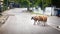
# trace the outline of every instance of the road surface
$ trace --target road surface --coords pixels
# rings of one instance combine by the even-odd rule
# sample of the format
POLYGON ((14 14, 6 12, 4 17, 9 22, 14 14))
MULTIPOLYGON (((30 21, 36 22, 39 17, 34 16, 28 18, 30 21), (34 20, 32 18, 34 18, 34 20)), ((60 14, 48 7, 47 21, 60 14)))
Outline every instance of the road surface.
POLYGON ((32 14, 28 13, 24 13, 25 12, 20 11, 20 8, 19 10, 17 9, 13 9, 9 11, 6 13, 13 14, 15 16, 9 16, 8 20, 6 21, 4 25, 3 24, 1 28, 0 26, 0 34, 60 34, 60 31, 57 30, 48 25, 45 26, 45 27, 41 25, 33 25, 33 20, 31 20, 31 18, 32 14), (20 12, 18 11, 22 12, 23 13, 18 13, 20 12), (17 10, 18 12, 16 14, 16 12, 17 10), (11 12, 12 13, 10 13, 10 12, 11 12), (16 10, 16 11, 15 11, 15 10, 16 10))

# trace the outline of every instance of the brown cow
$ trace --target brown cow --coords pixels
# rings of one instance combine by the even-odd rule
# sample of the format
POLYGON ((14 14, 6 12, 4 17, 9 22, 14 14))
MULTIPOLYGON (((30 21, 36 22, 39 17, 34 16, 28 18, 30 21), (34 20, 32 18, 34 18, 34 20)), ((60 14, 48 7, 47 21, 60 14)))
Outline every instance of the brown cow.
MULTIPOLYGON (((34 20, 34 24, 36 24, 37 20, 38 22, 42 21, 44 23, 44 27, 46 22, 47 22, 47 16, 32 16, 34 17, 30 18, 34 20)), ((37 22, 37 24, 38 24, 38 23, 37 22)))

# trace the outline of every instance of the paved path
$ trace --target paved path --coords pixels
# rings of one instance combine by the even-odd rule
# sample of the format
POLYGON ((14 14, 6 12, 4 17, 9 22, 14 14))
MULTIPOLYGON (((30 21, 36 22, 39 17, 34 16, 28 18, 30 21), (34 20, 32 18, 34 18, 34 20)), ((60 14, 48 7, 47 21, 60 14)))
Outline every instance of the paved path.
MULTIPOLYGON (((41 25, 33 25, 33 20, 31 20, 31 14, 29 13, 20 13, 18 14, 14 13, 15 16, 10 16, 6 22, 0 29, 0 34, 60 34, 60 31, 59 31, 55 29, 50 26, 46 25, 45 27, 41 25)), ((13 12, 12 9, 11 11, 13 12)), ((14 9, 14 11, 15 11, 15 10, 14 9)), ((13 14, 13 13, 12 12, 12 14, 13 14)))

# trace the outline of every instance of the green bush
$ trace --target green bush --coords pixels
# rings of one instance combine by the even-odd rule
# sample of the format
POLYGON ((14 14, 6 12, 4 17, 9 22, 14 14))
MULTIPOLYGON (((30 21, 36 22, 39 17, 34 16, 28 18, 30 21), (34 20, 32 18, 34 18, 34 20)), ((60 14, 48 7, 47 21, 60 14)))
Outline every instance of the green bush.
POLYGON ((6 7, 5 5, 1 8, 2 12, 8 9, 7 6, 6 7))

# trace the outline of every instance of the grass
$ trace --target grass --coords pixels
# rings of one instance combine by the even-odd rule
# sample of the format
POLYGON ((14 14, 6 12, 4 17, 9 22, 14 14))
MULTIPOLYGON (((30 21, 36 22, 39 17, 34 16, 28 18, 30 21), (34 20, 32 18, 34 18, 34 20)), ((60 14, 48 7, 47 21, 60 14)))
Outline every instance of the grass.
POLYGON ((42 15, 43 15, 43 14, 31 12, 31 14, 42 15))

